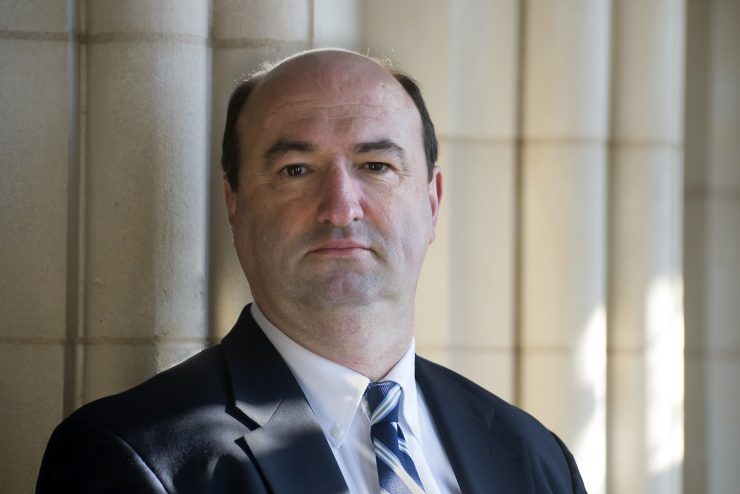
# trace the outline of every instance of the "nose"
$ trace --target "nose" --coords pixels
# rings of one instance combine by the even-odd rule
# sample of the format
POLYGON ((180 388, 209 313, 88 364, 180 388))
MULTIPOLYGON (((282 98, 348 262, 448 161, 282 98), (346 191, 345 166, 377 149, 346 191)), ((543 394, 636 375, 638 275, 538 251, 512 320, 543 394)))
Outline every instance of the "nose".
POLYGON ((344 166, 333 166, 326 174, 320 185, 321 190, 319 192, 320 200, 318 212, 318 222, 326 222, 338 227, 346 227, 355 221, 359 221, 364 215, 361 203, 361 191, 356 180, 344 166))

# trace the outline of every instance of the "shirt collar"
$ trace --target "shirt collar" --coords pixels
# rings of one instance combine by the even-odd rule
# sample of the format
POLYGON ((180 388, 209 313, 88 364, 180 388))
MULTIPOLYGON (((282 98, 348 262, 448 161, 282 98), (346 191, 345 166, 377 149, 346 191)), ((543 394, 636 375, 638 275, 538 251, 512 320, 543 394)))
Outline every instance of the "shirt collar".
MULTIPOLYGON (((370 380, 362 374, 316 354, 303 347, 290 338, 268 320, 253 302, 250 310, 254 319, 285 361, 301 387, 325 435, 335 448, 340 447, 345 438, 358 407, 362 404, 366 415, 367 411, 366 401, 363 397, 370 380)), ((420 439, 417 390, 415 379, 415 342, 413 338, 408 349, 401 359, 382 380, 390 380, 396 382, 402 387, 403 393, 401 420, 402 428, 420 439)))
POLYGON ((388 373, 381 381, 392 381, 398 383, 403 390, 400 419, 401 427, 404 432, 409 432, 413 435, 421 442, 420 426, 418 406, 417 386, 415 378, 415 341, 413 338, 406 352, 399 361, 388 373))

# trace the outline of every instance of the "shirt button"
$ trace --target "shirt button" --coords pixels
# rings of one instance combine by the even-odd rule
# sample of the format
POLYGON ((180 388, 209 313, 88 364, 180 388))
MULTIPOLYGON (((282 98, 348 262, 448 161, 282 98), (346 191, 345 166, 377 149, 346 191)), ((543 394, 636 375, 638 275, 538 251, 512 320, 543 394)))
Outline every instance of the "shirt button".
POLYGON ((332 437, 336 439, 342 434, 342 430, 340 426, 338 424, 334 424, 331 429, 330 433, 332 437))

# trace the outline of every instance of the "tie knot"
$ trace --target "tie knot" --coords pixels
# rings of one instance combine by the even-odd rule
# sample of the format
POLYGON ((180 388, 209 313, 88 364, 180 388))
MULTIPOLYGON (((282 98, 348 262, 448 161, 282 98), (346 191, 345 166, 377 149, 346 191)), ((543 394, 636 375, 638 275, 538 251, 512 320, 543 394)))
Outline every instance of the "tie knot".
POLYGON ((366 391, 366 396, 371 414, 370 419, 371 425, 382 422, 390 422, 394 423, 398 422, 398 411, 402 390, 399 384, 392 381, 384 381, 380 382, 370 383, 366 391))

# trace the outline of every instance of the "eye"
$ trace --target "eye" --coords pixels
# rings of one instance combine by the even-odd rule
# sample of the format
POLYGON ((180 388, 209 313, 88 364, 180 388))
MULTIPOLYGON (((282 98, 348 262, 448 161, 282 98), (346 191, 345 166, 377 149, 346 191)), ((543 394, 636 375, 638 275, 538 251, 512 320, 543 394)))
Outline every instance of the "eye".
POLYGON ((283 175, 290 177, 297 177, 302 176, 308 173, 308 169, 306 165, 298 164, 291 164, 293 165, 288 165, 282 168, 280 172, 283 175))
POLYGON ((369 162, 364 164, 364 167, 369 170, 373 172, 383 172, 388 170, 389 169, 389 165, 385 163, 379 162, 369 162))

